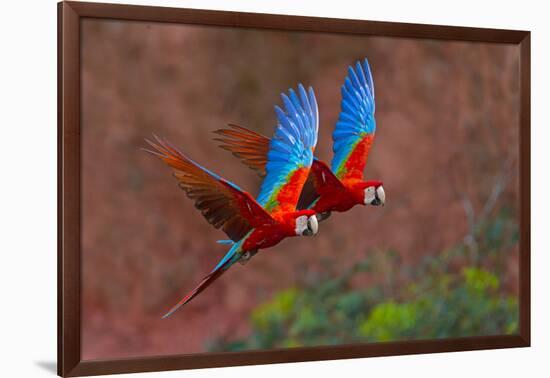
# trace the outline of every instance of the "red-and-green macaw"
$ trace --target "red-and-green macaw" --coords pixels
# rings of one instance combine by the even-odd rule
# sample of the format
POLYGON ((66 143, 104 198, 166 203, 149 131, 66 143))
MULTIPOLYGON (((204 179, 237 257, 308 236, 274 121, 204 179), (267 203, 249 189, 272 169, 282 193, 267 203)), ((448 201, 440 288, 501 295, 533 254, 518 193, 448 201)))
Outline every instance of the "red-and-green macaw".
MULTIPOLYGON (((373 142, 376 128, 375 115, 375 101, 373 80, 368 62, 365 58, 363 65, 358 61, 354 68, 350 66, 342 88, 341 111, 333 133, 333 150, 334 154, 330 168, 322 161, 314 158, 310 175, 308 179, 312 183, 304 188, 304 207, 314 210, 319 216, 319 220, 325 220, 333 211, 344 212, 356 205, 385 205, 385 193, 381 181, 363 180, 363 172, 370 148, 373 142)), ((269 138, 240 126, 230 124, 230 129, 221 129, 214 132, 223 137, 214 139, 223 143, 220 147, 231 152, 245 164, 257 171, 260 175, 264 175, 268 154, 269 138)))
POLYGON ((180 186, 212 226, 223 230, 231 240, 220 241, 232 245, 228 252, 208 275, 188 294, 167 313, 163 318, 170 316, 179 308, 190 301, 224 273, 230 267, 238 261, 245 262, 260 250, 274 246, 287 237, 316 235, 318 227, 315 211, 307 209, 297 210, 297 204, 304 184, 309 174, 317 141, 318 121, 318 108, 313 89, 309 87, 308 93, 300 83, 297 94, 291 88, 288 95, 281 94, 285 109, 275 106, 278 123, 273 137, 270 142, 266 153, 265 176, 256 200, 249 194, 230 182, 196 163, 166 141, 155 137, 155 142, 146 140, 154 150, 146 150, 153 153, 173 169, 180 186))

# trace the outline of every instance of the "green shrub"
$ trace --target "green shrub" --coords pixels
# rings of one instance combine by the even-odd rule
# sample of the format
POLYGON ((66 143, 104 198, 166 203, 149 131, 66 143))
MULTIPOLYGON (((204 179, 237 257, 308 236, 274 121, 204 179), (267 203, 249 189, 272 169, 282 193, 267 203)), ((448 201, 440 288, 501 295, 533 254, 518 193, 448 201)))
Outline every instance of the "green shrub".
POLYGON ((517 243, 517 234, 510 224, 510 218, 501 214, 495 221, 481 229, 478 239, 478 247, 482 253, 482 260, 470 258, 467 246, 459 245, 443 251, 435 256, 428 256, 412 269, 399 269, 398 254, 391 251, 371 251, 365 259, 358 262, 346 272, 334 278, 324 278, 297 288, 291 288, 277 293, 268 301, 257 306, 250 314, 251 334, 243 340, 212 340, 207 348, 213 351, 231 351, 249 349, 325 345, 361 342, 382 342, 396 340, 429 339, 504 334, 512 334, 518 332, 518 300, 502 288, 499 280, 504 264, 494 262, 505 257, 504 253, 517 243), (352 278, 373 273, 394 278, 367 288, 353 287, 352 278))

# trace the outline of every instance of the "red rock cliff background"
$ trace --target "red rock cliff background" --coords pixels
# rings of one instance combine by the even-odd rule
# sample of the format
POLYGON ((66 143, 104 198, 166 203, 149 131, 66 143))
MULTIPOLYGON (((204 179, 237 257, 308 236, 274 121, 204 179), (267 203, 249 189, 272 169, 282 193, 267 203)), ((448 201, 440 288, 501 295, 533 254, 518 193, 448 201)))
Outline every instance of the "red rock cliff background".
MULTIPOLYGON (((312 271, 327 263, 343 271, 370 249, 394 249, 401 255, 401 263, 412 267, 421 257, 463 240, 469 233, 469 222, 486 208, 497 185, 503 186, 495 200, 518 210, 518 49, 508 45, 253 30, 132 22, 85 20, 82 27, 83 275, 83 358, 91 359, 202 352, 208 339, 241 337, 249 332, 248 315, 253 307, 269 298, 274 291, 301 284, 305 269, 312 271), (366 169, 366 177, 383 180, 388 202, 384 208, 358 208, 335 216, 323 224, 316 238, 295 238, 257 255, 247 267, 236 266, 186 308, 165 321, 159 318, 206 274, 227 249, 214 242, 225 235, 209 226, 178 187, 169 169, 139 149, 153 133, 167 138, 197 161, 254 194, 258 191, 259 178, 211 141, 212 131, 232 121, 270 136, 275 125, 273 105, 280 103, 279 94, 300 83, 314 86, 320 109, 320 132, 317 156, 328 161, 331 157, 331 133, 339 112, 340 88, 348 65, 368 56, 376 85, 377 135, 366 169)), ((517 291, 517 251, 505 256, 508 268, 501 280, 512 294, 517 291)))

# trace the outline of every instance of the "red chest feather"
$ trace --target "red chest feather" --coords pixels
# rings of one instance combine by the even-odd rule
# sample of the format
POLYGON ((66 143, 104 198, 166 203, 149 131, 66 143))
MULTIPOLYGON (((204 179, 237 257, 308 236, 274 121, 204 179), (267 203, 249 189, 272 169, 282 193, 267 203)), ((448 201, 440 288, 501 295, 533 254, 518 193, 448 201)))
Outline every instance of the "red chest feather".
POLYGON ((260 227, 254 230, 252 234, 249 236, 243 245, 243 250, 248 250, 263 249, 271 247, 277 244, 286 237, 293 236, 285 225, 279 224, 280 225, 275 225, 260 227))

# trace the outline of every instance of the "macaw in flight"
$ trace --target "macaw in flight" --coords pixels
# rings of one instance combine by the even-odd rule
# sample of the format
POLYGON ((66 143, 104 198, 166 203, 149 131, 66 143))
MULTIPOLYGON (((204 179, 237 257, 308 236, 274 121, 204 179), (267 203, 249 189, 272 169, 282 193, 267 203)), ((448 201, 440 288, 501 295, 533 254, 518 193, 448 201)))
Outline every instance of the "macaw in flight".
MULTIPOLYGON (((368 62, 365 58, 363 65, 358 61, 354 67, 348 67, 348 74, 342 87, 341 111, 332 136, 334 154, 330 168, 321 160, 314 158, 310 175, 300 202, 304 208, 312 209, 319 215, 318 220, 323 220, 329 217, 332 211, 344 212, 356 205, 385 205, 385 193, 381 181, 364 181, 363 172, 374 137, 376 127, 375 116, 375 101, 373 80, 368 62)), ((223 137, 214 139, 222 143, 220 147, 231 152, 245 164, 258 172, 261 176, 265 175, 270 139, 260 134, 240 126, 229 124, 230 129, 216 129, 215 133, 223 137)))
POLYGON ((232 183, 196 163, 166 141, 156 137, 154 142, 147 140, 152 149, 147 151, 157 156, 174 170, 174 175, 182 188, 207 220, 216 228, 222 228, 230 240, 222 240, 221 243, 232 245, 228 252, 207 276, 162 318, 168 317, 179 308, 190 301, 218 278, 236 262, 246 262, 261 249, 272 247, 287 237, 315 235, 319 229, 315 211, 308 209, 297 210, 297 204, 304 184, 309 174, 317 141, 318 123, 318 108, 313 89, 306 91, 300 83, 297 94, 291 88, 288 95, 281 94, 285 109, 275 106, 278 123, 273 137, 269 142, 265 156, 265 176, 256 201, 251 195, 232 183))

